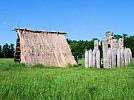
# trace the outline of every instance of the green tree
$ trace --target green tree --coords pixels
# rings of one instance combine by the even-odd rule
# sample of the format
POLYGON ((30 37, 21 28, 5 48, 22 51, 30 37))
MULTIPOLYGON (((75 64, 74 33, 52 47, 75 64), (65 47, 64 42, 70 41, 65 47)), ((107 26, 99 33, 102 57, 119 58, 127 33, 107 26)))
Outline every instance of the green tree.
POLYGON ((1 50, 4 58, 13 58, 14 54, 14 44, 12 44, 8 45, 7 43, 4 45, 3 46, 2 50, 1 50))
POLYGON ((0 44, 0 58, 2 58, 2 46, 0 44))
POLYGON ((3 56, 4 58, 8 58, 9 49, 9 45, 6 43, 7 44, 3 45, 3 49, 2 50, 3 56))
POLYGON ((9 58, 13 58, 14 56, 14 52, 15 48, 14 50, 14 44, 11 43, 9 47, 9 55, 8 56, 9 58))
POLYGON ((124 45, 125 43, 125 47, 130 48, 132 52, 134 58, 134 36, 128 36, 126 37, 124 43, 125 41, 124 45))
POLYGON ((80 41, 72 40, 67 39, 68 42, 70 46, 72 53, 75 57, 82 58, 82 56, 83 56, 86 49, 93 49, 94 45, 94 39, 90 41, 78 40, 80 41))
POLYGON ((114 34, 113 37, 115 39, 123 38, 123 36, 122 35, 114 34))

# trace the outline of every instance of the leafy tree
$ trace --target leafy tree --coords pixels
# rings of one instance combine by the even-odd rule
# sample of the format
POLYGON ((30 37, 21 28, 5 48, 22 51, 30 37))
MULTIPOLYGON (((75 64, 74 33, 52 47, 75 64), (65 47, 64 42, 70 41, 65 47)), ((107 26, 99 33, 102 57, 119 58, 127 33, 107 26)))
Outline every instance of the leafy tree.
POLYGON ((10 44, 9 49, 9 53, 8 57, 11 58, 15 57, 14 56, 14 52, 15 48, 14 50, 14 44, 10 44))
POLYGON ((0 57, 5 58, 13 58, 14 54, 14 44, 10 44, 9 46, 6 42, 5 46, 4 44, 2 49, 2 46, 0 47, 1 51, 0 49, 1 53, 0 52, 1 56, 0 57))
POLYGON ((8 58, 9 48, 8 44, 6 43, 7 44, 3 45, 3 49, 2 50, 3 56, 4 58, 8 58))
POLYGON ((2 58, 2 46, 0 44, 0 58, 2 58))
POLYGON ((88 41, 81 40, 77 41, 75 40, 71 40, 67 39, 68 42, 70 46, 72 53, 75 57, 82 58, 82 56, 83 56, 86 49, 93 49, 94 45, 94 40, 88 41))
POLYGON ((124 42, 126 43, 124 43, 126 47, 131 49, 133 56, 134 58, 134 36, 130 36, 126 37, 124 42))
POLYGON ((123 36, 122 35, 114 34, 113 37, 115 39, 123 38, 123 36))
POLYGON ((123 34, 123 38, 127 38, 129 36, 127 34, 123 34))

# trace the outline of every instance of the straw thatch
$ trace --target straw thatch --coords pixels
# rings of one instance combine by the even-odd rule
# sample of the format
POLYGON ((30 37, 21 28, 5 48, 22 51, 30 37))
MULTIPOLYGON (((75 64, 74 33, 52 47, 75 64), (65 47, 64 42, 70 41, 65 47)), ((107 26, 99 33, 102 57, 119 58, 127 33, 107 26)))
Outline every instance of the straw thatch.
POLYGON ((50 65, 54 66, 65 67, 65 65, 69 64, 74 65, 72 64, 76 64, 76 62, 73 57, 69 46, 67 42, 65 37, 63 36, 67 33, 61 32, 50 31, 46 31, 40 30, 42 31, 28 29, 24 28, 16 28, 15 30, 17 33, 16 51, 15 54, 15 61, 20 60, 20 62, 27 64, 39 64, 50 65))

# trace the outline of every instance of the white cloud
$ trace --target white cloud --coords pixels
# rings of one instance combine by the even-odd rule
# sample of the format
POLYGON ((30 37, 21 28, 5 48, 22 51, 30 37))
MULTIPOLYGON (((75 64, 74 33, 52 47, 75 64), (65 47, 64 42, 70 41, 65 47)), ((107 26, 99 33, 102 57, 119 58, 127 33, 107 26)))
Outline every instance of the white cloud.
POLYGON ((6 22, 2 22, 2 25, 6 25, 8 23, 6 22))

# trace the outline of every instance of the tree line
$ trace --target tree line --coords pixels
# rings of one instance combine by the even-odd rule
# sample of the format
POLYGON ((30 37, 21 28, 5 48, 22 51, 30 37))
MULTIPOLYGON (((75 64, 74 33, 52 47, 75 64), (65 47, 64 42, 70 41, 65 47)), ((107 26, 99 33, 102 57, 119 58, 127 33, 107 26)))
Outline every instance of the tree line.
POLYGON ((7 43, 3 45, 0 45, 0 58, 13 58, 14 56, 14 52, 15 48, 14 50, 14 44, 7 44, 7 43))
MULTIPOLYGON (((81 40, 77 41, 75 40, 71 40, 67 39, 68 42, 72 51, 72 53, 75 57, 82 58, 84 55, 85 50, 88 49, 86 50, 91 49, 93 50, 94 46, 94 40, 100 40, 96 38, 92 38, 94 39, 88 41, 86 40, 87 41, 81 40)), ((126 48, 130 48, 132 52, 134 58, 134 34, 133 36, 129 36, 126 34, 121 35, 115 34, 113 36, 114 39, 124 38, 124 45, 126 48)), ((100 48, 100 52, 102 52, 102 46, 98 47, 100 48)), ((101 56, 102 58, 102 55, 101 56)))
MULTIPOLYGON (((86 49, 89 50, 87 49, 92 49, 93 51, 94 45, 94 40, 100 40, 96 38, 91 39, 93 40, 73 40, 67 39, 68 42, 70 46, 72 53, 75 57, 80 58, 84 57, 84 53, 86 49)), ((7 44, 7 43, 3 45, 0 45, 0 58, 13 58, 14 56, 14 51, 15 49, 14 44, 7 44)), ((121 35, 115 34, 114 33, 113 38, 117 39, 122 38, 124 38, 124 43, 125 47, 129 48, 133 51, 132 52, 134 58, 134 34, 133 36, 129 36, 126 34, 121 35)), ((100 49, 102 53, 102 48, 100 45, 100 49)))

